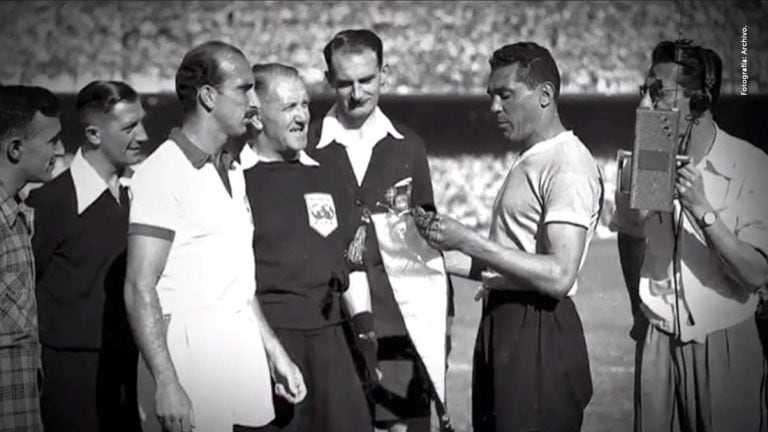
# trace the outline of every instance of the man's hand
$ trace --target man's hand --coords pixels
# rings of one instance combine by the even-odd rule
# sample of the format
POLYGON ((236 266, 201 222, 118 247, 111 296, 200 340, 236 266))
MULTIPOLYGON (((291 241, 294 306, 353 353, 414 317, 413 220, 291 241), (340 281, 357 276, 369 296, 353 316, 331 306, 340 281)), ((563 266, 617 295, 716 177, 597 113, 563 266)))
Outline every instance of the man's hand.
POLYGON ((697 218, 701 217, 704 213, 713 209, 706 196, 703 185, 701 171, 691 163, 687 163, 678 169, 675 184, 675 188, 682 207, 697 218))
POLYGON ((424 210, 418 207, 412 211, 415 224, 420 234, 432 247, 442 250, 455 250, 460 249, 464 242, 474 233, 455 219, 446 216, 424 211, 424 210))
POLYGON ((307 392, 301 371, 292 361, 284 350, 282 348, 274 350, 269 356, 270 370, 275 383, 275 393, 293 404, 297 404, 303 400, 307 392))
POLYGON ((165 430, 173 432, 191 432, 195 429, 193 409, 191 401, 177 379, 166 383, 158 382, 155 394, 156 404, 156 413, 159 420, 165 430))

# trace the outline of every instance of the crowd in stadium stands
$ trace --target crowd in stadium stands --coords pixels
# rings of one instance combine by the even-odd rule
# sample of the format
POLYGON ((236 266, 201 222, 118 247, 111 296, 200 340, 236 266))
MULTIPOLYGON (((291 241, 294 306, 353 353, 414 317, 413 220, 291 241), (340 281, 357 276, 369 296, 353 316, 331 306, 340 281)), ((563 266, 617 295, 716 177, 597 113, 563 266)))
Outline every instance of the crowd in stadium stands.
POLYGON ((512 40, 533 39, 550 48, 562 70, 564 93, 635 93, 647 66, 649 50, 658 39, 674 39, 681 35, 712 47, 724 56, 723 93, 738 93, 741 89, 742 32, 747 26, 749 93, 768 90, 768 33, 758 31, 759 25, 768 21, 768 10, 757 1, 717 2, 548 1, 544 2, 480 1, 345 2, 309 1, 153 2, 17 1, 0 3, 0 46, 5 60, 0 68, 0 82, 36 82, 58 91, 74 91, 95 77, 124 79, 142 92, 172 91, 172 78, 183 48, 211 39, 221 39, 243 47, 249 57, 261 61, 281 61, 297 66, 313 94, 324 91, 322 44, 340 28, 372 28, 386 41, 388 62, 391 68, 387 92, 402 94, 460 94, 485 92, 484 71, 492 48, 512 40))
MULTIPOLYGON (((719 2, 546 1, 542 2, 486 1, 420 1, 400 2, 282 1, 94 2, 17 1, 0 3, 0 48, 6 59, 0 67, 0 82, 31 82, 62 92, 72 92, 95 78, 125 79, 143 94, 173 91, 173 75, 182 52, 188 47, 210 39, 223 39, 243 48, 248 57, 263 62, 279 61, 297 66, 313 95, 326 91, 322 46, 339 28, 372 28, 384 39, 390 70, 385 94, 476 94, 485 92, 486 63, 493 48, 516 39, 534 39, 550 48, 561 69, 563 94, 597 94, 636 93, 648 63, 648 52, 658 40, 683 36, 715 48, 724 58, 722 94, 739 94, 742 79, 741 58, 743 28, 747 26, 749 93, 768 91, 768 33, 757 31, 760 23, 768 22, 768 9, 755 1, 719 2)), ((513 154, 451 157, 430 156, 437 205, 470 226, 485 230, 490 223, 490 214, 479 210, 489 208, 513 154)), ((613 211, 614 160, 600 160, 607 186, 604 219, 613 211)), ((597 236, 611 235, 602 220, 597 236)))

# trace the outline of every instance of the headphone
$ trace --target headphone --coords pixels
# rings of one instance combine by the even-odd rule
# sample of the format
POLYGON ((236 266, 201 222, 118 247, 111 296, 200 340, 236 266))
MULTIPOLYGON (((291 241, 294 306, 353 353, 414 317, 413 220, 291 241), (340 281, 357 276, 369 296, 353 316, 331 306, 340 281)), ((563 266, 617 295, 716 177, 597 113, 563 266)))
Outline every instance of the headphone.
POLYGON ((716 66, 711 51, 695 45, 690 40, 684 39, 675 41, 675 63, 682 64, 684 58, 689 57, 688 53, 692 51, 697 53, 698 60, 702 61, 704 77, 703 86, 692 95, 689 101, 689 109, 694 118, 702 117, 703 113, 710 109, 712 105, 712 92, 716 82, 715 70, 716 66))

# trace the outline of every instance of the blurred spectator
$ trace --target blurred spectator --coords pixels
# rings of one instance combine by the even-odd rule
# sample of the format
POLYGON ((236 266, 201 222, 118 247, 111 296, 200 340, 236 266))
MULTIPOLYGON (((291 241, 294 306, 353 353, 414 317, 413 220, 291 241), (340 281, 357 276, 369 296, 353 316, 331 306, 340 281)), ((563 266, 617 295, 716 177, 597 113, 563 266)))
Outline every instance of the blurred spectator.
POLYGON ((740 93, 742 80, 741 55, 743 28, 747 29, 749 93, 768 90, 768 33, 756 31, 768 18, 768 6, 761 2, 667 2, 595 1, 495 2, 485 1, 341 2, 337 1, 255 2, 68 2, 42 1, 34 2, 0 2, 0 16, 7 18, 0 30, 0 46, 6 60, 0 68, 0 81, 39 82, 59 91, 72 92, 95 78, 128 80, 140 92, 171 91, 180 51, 205 39, 221 39, 247 48, 246 55, 264 62, 280 61, 298 65, 311 93, 324 92, 322 43, 342 28, 365 27, 374 29, 388 43, 386 55, 394 66, 386 92, 403 94, 424 93, 481 93, 485 89, 479 73, 493 47, 504 44, 511 35, 535 40, 549 48, 561 65, 563 93, 633 93, 642 77, 653 42, 661 38, 676 38, 679 33, 715 48, 724 55, 723 93, 740 93))

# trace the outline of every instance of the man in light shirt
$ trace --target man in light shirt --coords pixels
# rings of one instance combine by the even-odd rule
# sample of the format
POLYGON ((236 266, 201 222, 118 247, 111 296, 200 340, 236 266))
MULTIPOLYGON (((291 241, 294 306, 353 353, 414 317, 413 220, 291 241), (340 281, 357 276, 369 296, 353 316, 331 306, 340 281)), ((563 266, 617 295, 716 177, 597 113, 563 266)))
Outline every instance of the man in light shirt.
POLYGON ((768 156, 758 148, 725 132, 715 123, 710 108, 718 102, 723 62, 714 51, 693 44, 689 41, 663 41, 653 49, 651 66, 645 82, 643 103, 651 109, 679 109, 681 147, 687 147, 691 162, 677 168, 674 212, 643 212, 629 208, 627 196, 617 196, 617 208, 611 226, 619 232, 619 250, 626 281, 640 313, 633 334, 638 339, 635 399, 635 432, 688 430, 705 431, 765 430, 767 411, 765 393, 766 368, 754 317, 759 297, 756 291, 768 281, 768 193, 768 156))
MULTIPOLYGON (((128 315, 143 358, 154 380, 154 397, 139 397, 147 419, 157 416, 165 429, 175 431, 231 432, 234 428, 263 426, 274 418, 270 377, 274 380, 276 393, 292 402, 300 402, 306 392, 301 373, 288 356, 267 323, 255 298, 255 272, 252 246, 253 226, 241 167, 226 162, 224 147, 228 140, 243 135, 255 107, 253 76, 246 58, 239 49, 223 42, 213 41, 197 46, 186 54, 176 75, 176 85, 184 116, 181 127, 173 130, 169 139, 142 163, 133 177, 125 292, 128 315)), ((139 389, 151 387, 140 382, 139 389)))
POLYGON ((598 168, 588 149, 572 132, 564 128, 558 114, 560 78, 556 64, 548 50, 532 42, 520 42, 497 49, 490 60, 491 71, 487 91, 491 99, 490 109, 506 139, 521 152, 509 171, 493 207, 490 234, 487 239, 447 216, 437 215, 426 223, 418 222, 424 236, 433 246, 446 251, 446 263, 450 273, 483 280, 485 296, 473 362, 473 429, 477 432, 536 431, 580 431, 584 410, 593 394, 587 349, 579 315, 571 298, 577 292, 577 279, 599 216, 602 196, 602 182, 598 168))

